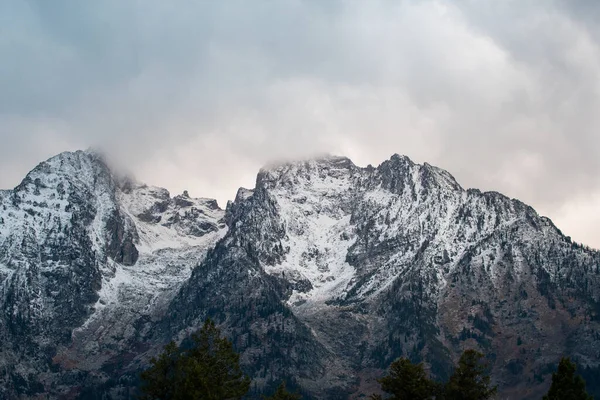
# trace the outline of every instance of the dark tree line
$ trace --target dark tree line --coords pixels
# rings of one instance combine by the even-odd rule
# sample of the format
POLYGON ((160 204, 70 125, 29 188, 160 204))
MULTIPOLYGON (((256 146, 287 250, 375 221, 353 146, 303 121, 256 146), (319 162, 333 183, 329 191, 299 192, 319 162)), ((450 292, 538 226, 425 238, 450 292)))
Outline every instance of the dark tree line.
MULTIPOLYGON (((207 320, 202 328, 191 336, 190 344, 178 346, 173 342, 169 343, 158 357, 151 360, 151 366, 141 374, 140 400, 227 400, 242 399, 249 391, 251 382, 249 377, 243 373, 239 364, 239 355, 234 351, 231 341, 221 336, 220 331, 211 320, 207 320)), ((408 358, 399 358, 391 364, 386 375, 378 380, 385 395, 376 394, 371 396, 372 400, 388 399, 393 400, 483 400, 494 398, 498 388, 492 384, 489 372, 489 366, 483 354, 473 350, 466 350, 462 355, 447 382, 441 383, 430 379, 423 363, 413 364, 408 358)), ((584 378, 576 374, 576 365, 567 358, 562 358, 556 371, 552 376, 552 385, 542 400, 593 400, 592 396, 586 393, 584 378)), ((287 391, 284 381, 270 397, 263 396, 263 400, 301 400, 301 395, 287 391)))
MULTIPOLYGON (((381 390, 389 395, 385 398, 397 400, 425 400, 434 399, 457 400, 484 400, 492 398, 496 393, 497 387, 491 385, 491 379, 487 372, 488 366, 482 354, 474 350, 467 350, 462 355, 453 373, 447 382, 443 384, 434 381, 429 378, 424 368, 424 363, 413 364, 406 358, 400 358, 392 363, 386 376, 378 380, 381 385, 381 390)), ((382 399, 381 395, 373 395, 371 399, 382 399)))
MULTIPOLYGON (((497 387, 492 385, 488 371, 489 367, 485 360, 484 355, 474 350, 466 350, 462 355, 452 375, 446 383, 435 382, 428 377, 423 363, 413 364, 406 358, 401 358, 393 362, 390 366, 387 375, 378 380, 381 386, 382 391, 387 394, 385 398, 392 400, 482 400, 492 399, 496 395, 497 387)), ((570 359, 562 357, 557 370, 552 376, 552 383, 548 392, 542 400, 594 400, 586 391, 584 378, 576 374, 576 366, 570 359)), ((384 399, 382 395, 373 395, 370 399, 375 400, 384 399)))

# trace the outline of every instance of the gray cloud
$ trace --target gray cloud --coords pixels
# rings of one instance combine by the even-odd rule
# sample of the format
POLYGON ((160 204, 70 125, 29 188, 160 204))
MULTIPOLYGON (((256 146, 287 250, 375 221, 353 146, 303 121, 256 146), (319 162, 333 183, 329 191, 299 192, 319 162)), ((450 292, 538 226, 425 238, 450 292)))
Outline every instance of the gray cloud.
POLYGON ((377 164, 396 152, 449 169, 464 186, 500 191, 530 203, 576 239, 599 247, 600 152, 600 28, 596 27, 600 9, 596 1, 370 1, 308 1, 248 2, 240 0, 206 2, 149 0, 142 2, 109 0, 92 2, 10 0, 0 3, 0 146, 0 187, 14 186, 35 163, 60 151, 93 146, 103 148, 118 162, 129 168, 142 180, 178 191, 188 189, 197 196, 214 196, 222 201, 233 196, 238 186, 251 186, 258 167, 273 160, 329 152, 347 155, 360 164, 377 164))

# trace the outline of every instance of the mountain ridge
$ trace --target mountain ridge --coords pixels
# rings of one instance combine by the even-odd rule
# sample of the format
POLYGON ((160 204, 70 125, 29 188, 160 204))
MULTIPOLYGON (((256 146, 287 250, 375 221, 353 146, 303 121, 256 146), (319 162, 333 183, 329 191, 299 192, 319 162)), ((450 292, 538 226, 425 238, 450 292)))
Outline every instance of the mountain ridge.
POLYGON ((137 371, 171 338, 183 339, 207 317, 215 319, 232 339, 258 391, 281 379, 292 379, 314 398, 341 398, 371 390, 374 379, 393 359, 403 354, 426 362, 434 376, 444 378, 461 349, 474 346, 492 356, 494 376, 505 395, 536 396, 548 385, 548 365, 562 353, 571 354, 593 369, 598 366, 600 295, 600 253, 571 242, 548 218, 539 216, 529 205, 496 193, 463 188, 448 171, 395 154, 378 166, 357 167, 349 158, 335 156, 269 165, 258 172, 255 189, 241 189, 222 211, 213 199, 192 199, 186 193, 172 197, 166 190, 115 176, 101 158, 91 152, 63 153, 36 167, 14 190, 0 193, 0 218, 11 218, 10 230, 4 219, 0 225, 0 290, 2 354, 8 362, 1 366, 9 395, 47 392, 54 396, 90 397, 93 391, 107 398, 127 398, 134 389, 137 371), (75 306, 72 318, 57 318, 56 311, 75 306), (45 311, 55 328, 42 328, 45 311), (546 349, 532 347, 544 337, 546 349), (33 298, 44 307, 31 308, 33 298), (517 335, 526 345, 516 345, 517 335), (43 357, 25 356, 37 352, 43 357))

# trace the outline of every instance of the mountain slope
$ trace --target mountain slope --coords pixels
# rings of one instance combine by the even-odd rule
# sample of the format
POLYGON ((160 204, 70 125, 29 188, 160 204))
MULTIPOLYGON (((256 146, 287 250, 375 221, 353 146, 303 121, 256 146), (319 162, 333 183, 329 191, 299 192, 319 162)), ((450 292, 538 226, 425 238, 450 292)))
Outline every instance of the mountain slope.
POLYGON ((547 218, 541 217, 529 206, 496 193, 462 188, 449 173, 428 164, 420 165, 398 154, 376 167, 359 168, 345 157, 329 157, 270 166, 260 170, 254 190, 241 189, 224 212, 212 200, 188 198, 187 194, 171 198, 166 190, 146 186, 115 175, 98 156, 88 152, 64 153, 35 168, 17 189, 0 193, 0 225, 1 323, 3 372, 9 393, 49 392, 75 398, 126 398, 141 367, 170 339, 182 340, 210 316, 232 337, 257 392, 286 378, 296 381, 308 397, 337 399, 372 392, 383 369, 400 354, 425 362, 436 377, 446 378, 462 349, 476 347, 488 355, 502 395, 512 398, 538 398, 549 384, 549 366, 567 353, 594 372, 600 363, 600 254, 571 242, 547 218))
POLYGON ((98 374, 101 366, 123 356, 132 340, 142 333, 131 325, 157 315, 177 289, 189 276, 193 267, 224 231, 223 213, 212 199, 190 199, 187 195, 171 198, 165 189, 147 187, 114 175, 100 156, 91 152, 62 153, 40 164, 12 191, 4 191, 0 200, 0 307, 2 314, 0 321, 1 348, 0 369, 5 380, 4 396, 9 397, 19 393, 29 394, 48 391, 64 378, 67 391, 88 372, 98 374))

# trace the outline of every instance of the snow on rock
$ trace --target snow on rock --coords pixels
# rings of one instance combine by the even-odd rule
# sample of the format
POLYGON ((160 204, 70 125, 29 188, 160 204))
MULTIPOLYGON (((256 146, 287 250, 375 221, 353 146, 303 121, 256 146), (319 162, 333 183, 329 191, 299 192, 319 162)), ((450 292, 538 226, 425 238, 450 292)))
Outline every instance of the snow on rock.
POLYGON ((98 293, 99 297, 94 307, 95 312, 82 327, 74 331, 76 336, 89 341, 89 335, 99 324, 111 326, 113 337, 118 331, 121 338, 127 339, 128 327, 143 315, 157 317, 175 294, 183 282, 188 279, 193 269, 201 263, 206 253, 228 231, 224 222, 224 212, 213 199, 189 197, 188 193, 171 197, 166 189, 139 184, 129 179, 122 182, 117 194, 117 201, 122 211, 134 224, 137 234, 136 246, 139 252, 139 258, 134 266, 114 264, 114 274, 106 275, 98 293))
POLYGON ((283 245, 288 252, 282 264, 264 267, 268 273, 277 274, 294 283, 296 287, 289 301, 292 304, 302 304, 308 301, 306 308, 324 302, 343 294, 355 274, 354 267, 346 262, 346 253, 353 242, 350 238, 351 228, 350 220, 351 216, 350 207, 344 207, 340 204, 351 199, 353 190, 352 171, 357 168, 346 158, 328 158, 299 164, 290 164, 262 172, 263 183, 276 200, 278 205, 278 211, 286 228, 287 235, 283 245))
MULTIPOLYGON (((285 254, 279 262, 263 262, 265 272, 286 280, 293 290, 287 302, 294 308, 305 309, 346 302, 364 302, 390 289, 399 277, 414 270, 415 263, 423 263, 420 274, 424 280, 433 279, 437 284, 425 288, 430 295, 440 295, 449 284, 448 277, 456 273, 464 261, 493 237, 518 230, 525 244, 541 237, 559 243, 563 241, 558 230, 527 205, 494 192, 483 193, 474 189, 464 190, 449 173, 426 163, 420 166, 404 156, 395 155, 377 167, 358 168, 347 158, 333 156, 266 167, 258 174, 257 187, 276 203, 277 215, 285 230, 281 243, 285 254)), ((489 256, 484 265, 492 283, 502 285, 504 272, 489 256)), ((514 256, 517 275, 524 267, 527 259, 516 250, 514 256)), ((249 202, 253 192, 244 190, 236 199, 237 203, 249 202)), ((237 226, 252 224, 242 218, 231 222, 237 226)), ((552 267, 542 265, 551 278, 556 273, 552 267)), ((488 254, 500 251, 489 249, 488 254)))
POLYGON ((140 254, 135 266, 116 265, 114 275, 106 276, 99 292, 99 298, 94 308, 96 312, 81 329, 86 329, 90 323, 98 319, 105 321, 111 314, 115 314, 113 308, 126 309, 127 311, 118 313, 120 320, 113 323, 120 325, 126 325, 123 320, 123 313, 138 319, 140 314, 151 315, 165 306, 178 289, 189 277, 194 267, 200 264, 207 251, 227 232, 223 219, 224 211, 219 208, 215 200, 190 198, 187 194, 171 197, 166 189, 130 183, 124 191, 118 192, 118 199, 123 211, 135 222, 138 238, 136 244, 140 254))

